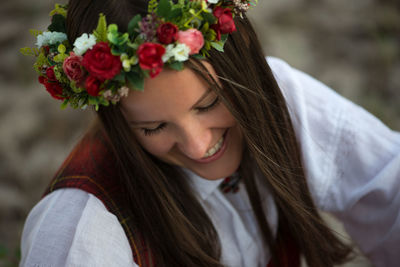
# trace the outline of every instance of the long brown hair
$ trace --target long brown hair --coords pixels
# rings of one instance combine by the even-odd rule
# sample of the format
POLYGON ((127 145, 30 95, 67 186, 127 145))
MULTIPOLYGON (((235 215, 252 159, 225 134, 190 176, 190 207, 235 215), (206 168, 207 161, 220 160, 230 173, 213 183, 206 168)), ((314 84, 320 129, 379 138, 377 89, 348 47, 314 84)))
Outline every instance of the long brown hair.
MULTIPOLYGON (((239 171, 242 176, 265 243, 269 246, 275 262, 279 265, 279 259, 275 256, 279 241, 275 238, 267 222, 265 212, 261 205, 261 198, 256 185, 256 176, 269 187, 278 208, 280 231, 278 237, 284 232, 290 234, 304 256, 309 266, 331 266, 345 262, 352 249, 341 242, 324 223, 315 207, 308 188, 302 163, 300 150, 286 105, 281 92, 264 57, 256 35, 246 17, 238 18, 234 19, 238 30, 230 36, 226 44, 224 53, 213 50, 208 60, 212 65, 220 79, 222 86, 218 86, 199 61, 191 60, 186 65, 211 84, 224 103, 236 119, 242 131, 245 145, 243 156, 239 171)), ((210 219, 194 195, 185 176, 180 169, 165 163, 143 150, 135 139, 118 106, 102 107, 98 112, 102 128, 109 137, 111 147, 118 163, 119 177, 126 188, 128 193, 126 197, 132 211, 133 223, 148 242, 159 266, 223 266, 220 262, 221 247, 217 233, 210 219)), ((118 24, 120 30, 125 31, 129 21, 135 14, 146 14, 148 0, 70 0, 68 9, 67 24, 68 38, 71 43, 83 33, 92 31, 96 26, 99 12, 105 14, 108 22, 118 24)))

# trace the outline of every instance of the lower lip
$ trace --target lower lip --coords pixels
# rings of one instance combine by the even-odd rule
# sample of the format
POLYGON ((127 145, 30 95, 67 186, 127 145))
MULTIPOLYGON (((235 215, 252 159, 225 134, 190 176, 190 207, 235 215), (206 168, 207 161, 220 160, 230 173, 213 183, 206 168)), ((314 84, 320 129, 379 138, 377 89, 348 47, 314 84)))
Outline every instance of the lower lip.
POLYGON ((198 159, 194 160, 195 162, 202 163, 209 163, 218 159, 222 157, 226 149, 227 145, 228 130, 227 130, 224 135, 224 140, 222 145, 218 152, 217 152, 213 155, 206 158, 198 159))

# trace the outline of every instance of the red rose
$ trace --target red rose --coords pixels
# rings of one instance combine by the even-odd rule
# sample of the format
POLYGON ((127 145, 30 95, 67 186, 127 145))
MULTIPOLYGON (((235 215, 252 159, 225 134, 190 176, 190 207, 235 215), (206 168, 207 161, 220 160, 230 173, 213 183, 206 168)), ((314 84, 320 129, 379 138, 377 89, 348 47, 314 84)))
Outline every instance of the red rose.
POLYGON ((63 90, 63 89, 60 83, 59 82, 49 81, 49 79, 43 76, 39 76, 38 78, 39 82, 45 86, 46 90, 50 93, 53 98, 61 100, 66 99, 62 96, 63 90))
POLYGON ((71 52, 69 57, 64 60, 63 67, 64 72, 68 78, 72 81, 76 82, 78 85, 82 83, 85 77, 85 73, 83 69, 82 68, 82 57, 75 54, 75 53, 71 52))
POLYGON ((39 76, 38 79, 39 83, 43 84, 44 86, 45 82, 47 82, 47 81, 46 77, 42 76, 39 76))
POLYGON ((50 47, 46 45, 47 46, 43 46, 44 51, 46 56, 50 53, 50 47))
POLYGON ((85 85, 85 87, 89 95, 96 96, 98 96, 100 91, 101 81, 97 79, 97 78, 93 76, 89 76, 86 80, 85 85))
POLYGON ((165 49, 162 45, 155 43, 145 43, 141 45, 140 45, 137 51, 137 52, 139 59, 139 64, 142 69, 145 69, 150 70, 150 75, 152 78, 156 76, 161 72, 163 65, 162 57, 165 53, 165 49))
POLYGON ((101 81, 103 81, 111 79, 121 71, 122 65, 119 57, 112 55, 110 48, 106 42, 100 42, 93 46, 93 48, 87 51, 83 57, 82 64, 91 75, 101 81))
POLYGON ((172 23, 168 22, 160 25, 157 29, 157 35, 159 42, 165 44, 169 44, 176 41, 177 39, 178 31, 178 27, 172 23))
POLYGON ((217 34, 217 40, 221 40, 220 39, 221 34, 228 34, 233 32, 236 31, 236 27, 234 23, 232 14, 230 9, 228 8, 223 8, 219 6, 218 6, 214 9, 213 14, 217 19, 218 20, 217 24, 215 24, 211 25, 211 28, 215 30, 217 34))
POLYGON ((48 79, 48 80, 53 81, 55 81, 53 82, 57 81, 57 79, 54 72, 54 66, 47 68, 46 71, 46 75, 48 79))
POLYGON ((46 79, 43 84, 45 85, 46 89, 51 95, 52 97, 56 99, 62 100, 64 99, 63 95, 62 97, 63 89, 60 83, 56 82, 50 82, 46 79))

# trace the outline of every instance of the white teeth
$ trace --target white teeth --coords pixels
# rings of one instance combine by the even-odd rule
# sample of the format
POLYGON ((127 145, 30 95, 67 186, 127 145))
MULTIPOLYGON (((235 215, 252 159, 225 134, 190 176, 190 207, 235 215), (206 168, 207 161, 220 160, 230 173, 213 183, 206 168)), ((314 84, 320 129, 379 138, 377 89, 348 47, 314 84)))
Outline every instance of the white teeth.
POLYGON ((218 142, 213 146, 215 147, 213 147, 207 151, 207 152, 204 156, 204 158, 209 157, 213 155, 217 152, 219 151, 222 146, 224 139, 223 135, 218 142))

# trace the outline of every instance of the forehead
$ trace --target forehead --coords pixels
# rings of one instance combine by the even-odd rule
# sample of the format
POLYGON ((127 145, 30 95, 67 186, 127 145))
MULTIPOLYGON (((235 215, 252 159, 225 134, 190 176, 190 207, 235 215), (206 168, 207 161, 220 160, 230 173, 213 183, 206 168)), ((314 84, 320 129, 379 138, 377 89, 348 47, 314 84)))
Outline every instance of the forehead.
MULTIPOLYGON (((130 90, 128 97, 121 99, 121 105, 122 111, 128 116, 130 120, 162 120, 189 109, 209 88, 209 84, 192 70, 187 67, 181 71, 177 71, 168 69, 164 69, 159 75, 153 78, 147 78, 145 81, 144 90, 140 91, 130 90)), ((215 76, 215 72, 209 63, 203 63, 204 65, 211 74, 215 76)))

